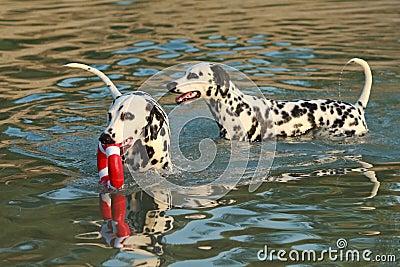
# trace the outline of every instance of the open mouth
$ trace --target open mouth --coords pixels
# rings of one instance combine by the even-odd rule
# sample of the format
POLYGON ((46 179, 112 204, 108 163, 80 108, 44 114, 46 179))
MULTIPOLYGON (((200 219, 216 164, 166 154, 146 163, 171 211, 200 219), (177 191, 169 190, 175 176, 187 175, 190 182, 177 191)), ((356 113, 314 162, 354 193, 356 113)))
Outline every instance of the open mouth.
POLYGON ((126 151, 128 149, 132 146, 133 146, 134 142, 132 137, 130 137, 126 139, 121 143, 120 142, 120 147, 122 151, 126 151))
POLYGON ((199 91, 191 91, 186 93, 185 93, 177 97, 176 98, 175 100, 177 104, 187 103, 196 99, 200 98, 201 94, 199 91))

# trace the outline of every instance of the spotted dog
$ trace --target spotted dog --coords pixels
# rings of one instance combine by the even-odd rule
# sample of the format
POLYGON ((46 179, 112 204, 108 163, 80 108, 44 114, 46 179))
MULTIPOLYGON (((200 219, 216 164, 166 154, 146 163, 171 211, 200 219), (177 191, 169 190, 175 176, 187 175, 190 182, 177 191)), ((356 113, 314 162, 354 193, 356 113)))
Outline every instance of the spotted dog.
POLYGON ((275 136, 280 137, 289 137, 303 135, 311 131, 315 131, 321 135, 336 137, 363 136, 368 130, 364 116, 370 93, 372 82, 372 74, 367 62, 358 58, 353 58, 348 63, 354 62, 362 66, 364 71, 365 83, 361 95, 355 105, 336 100, 326 99, 300 100, 286 101, 267 99, 262 97, 246 95, 241 92, 231 80, 227 72, 220 65, 209 63, 200 63, 195 65, 187 70, 185 76, 167 84, 167 89, 173 93, 180 94, 176 99, 177 104, 189 102, 199 98, 204 99, 220 128, 220 135, 227 139, 232 139, 254 141, 264 140, 275 136))
POLYGON ((109 88, 114 99, 108 110, 108 125, 104 131, 100 134, 99 141, 103 144, 120 144, 122 161, 127 164, 135 171, 143 172, 153 168, 158 170, 165 169, 169 169, 172 167, 169 150, 170 146, 170 131, 168 117, 159 104, 151 96, 146 93, 139 91, 130 92, 125 94, 121 94, 109 78, 102 72, 92 67, 78 63, 70 63, 65 66, 83 69, 97 75, 109 88))

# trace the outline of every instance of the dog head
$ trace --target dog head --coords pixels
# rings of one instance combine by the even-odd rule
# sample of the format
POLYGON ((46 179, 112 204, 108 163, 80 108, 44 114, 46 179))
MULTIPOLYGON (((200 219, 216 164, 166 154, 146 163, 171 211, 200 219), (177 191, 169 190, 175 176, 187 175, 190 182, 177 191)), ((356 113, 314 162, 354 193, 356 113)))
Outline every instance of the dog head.
MULTIPOLYGON (((166 114, 155 100, 150 95, 137 91, 128 94, 124 94, 116 98, 111 105, 108 111, 108 126, 100 136, 99 141, 104 144, 119 144, 125 151, 133 145, 136 140, 143 139, 147 142, 156 139, 164 123, 168 123, 166 114)), ((160 133, 164 135, 167 133, 160 133)))
POLYGON ((180 96, 176 97, 176 103, 180 104, 189 102, 199 98, 208 99, 214 98, 214 99, 227 97, 231 84, 229 75, 220 65, 209 63, 200 63, 193 66, 186 71, 185 76, 167 84, 167 89, 173 93, 180 94, 180 96))

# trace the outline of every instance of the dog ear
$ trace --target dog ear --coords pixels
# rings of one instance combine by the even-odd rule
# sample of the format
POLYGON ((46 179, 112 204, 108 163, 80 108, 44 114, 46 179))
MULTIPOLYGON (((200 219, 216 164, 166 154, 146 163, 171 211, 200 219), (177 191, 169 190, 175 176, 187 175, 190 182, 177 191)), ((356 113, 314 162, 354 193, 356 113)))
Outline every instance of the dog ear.
POLYGON ((229 74, 220 66, 218 65, 214 65, 210 67, 213 72, 214 80, 217 86, 217 91, 218 89, 222 96, 223 97, 225 97, 227 94, 229 90, 230 84, 230 78, 229 74))

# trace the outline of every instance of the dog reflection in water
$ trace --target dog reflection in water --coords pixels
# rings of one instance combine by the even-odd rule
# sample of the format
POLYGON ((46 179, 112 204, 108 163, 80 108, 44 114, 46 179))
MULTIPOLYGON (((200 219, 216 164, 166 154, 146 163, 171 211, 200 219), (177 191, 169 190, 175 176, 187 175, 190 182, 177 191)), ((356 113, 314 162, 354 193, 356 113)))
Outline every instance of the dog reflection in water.
MULTIPOLYGON (((169 194, 165 194, 161 191, 153 191, 154 197, 152 197, 143 191, 139 191, 125 196, 117 193, 112 195, 113 206, 104 205, 104 200, 100 198, 100 209, 104 222, 100 229, 101 234, 109 246, 142 255, 152 256, 163 255, 163 250, 160 241, 162 236, 173 228, 173 217, 166 215, 166 211, 171 209, 169 194)), ((147 258, 144 260, 160 260, 157 258, 147 258)))
POLYGON ((142 173, 152 170, 163 171, 168 171, 172 169, 172 165, 170 157, 170 131, 168 117, 158 102, 145 92, 135 91, 122 94, 109 78, 100 70, 81 63, 70 63, 65 66, 85 70, 96 75, 106 84, 114 99, 108 111, 108 125, 99 137, 97 160, 97 167, 100 180, 99 184, 105 188, 105 192, 100 194, 100 208, 104 223, 99 231, 111 247, 129 249, 135 251, 153 247, 151 252, 157 255, 162 253, 161 247, 157 242, 158 238, 154 238, 172 228, 172 218, 164 215, 164 211, 170 208, 168 202, 162 198, 163 194, 159 192, 154 192, 154 196, 158 201, 153 200, 153 205, 143 204, 144 193, 135 193, 127 198, 121 193, 110 193, 124 188, 124 165, 130 166, 132 171, 142 173), (125 221, 127 210, 129 215, 136 214, 144 214, 137 217, 137 222, 130 225, 125 221), (149 227, 138 227, 145 224, 149 227))

